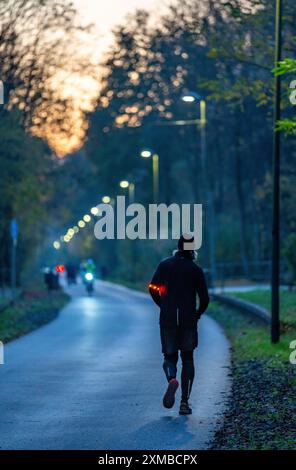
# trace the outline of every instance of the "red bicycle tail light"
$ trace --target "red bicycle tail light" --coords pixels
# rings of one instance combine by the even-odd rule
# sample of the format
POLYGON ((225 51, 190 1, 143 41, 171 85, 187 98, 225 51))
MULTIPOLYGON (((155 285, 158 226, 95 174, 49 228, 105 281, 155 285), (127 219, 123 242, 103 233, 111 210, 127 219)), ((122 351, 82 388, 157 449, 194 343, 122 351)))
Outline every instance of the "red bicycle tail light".
POLYGON ((55 268, 56 272, 60 273, 63 272, 64 272, 65 268, 65 266, 61 264, 57 265, 55 268))

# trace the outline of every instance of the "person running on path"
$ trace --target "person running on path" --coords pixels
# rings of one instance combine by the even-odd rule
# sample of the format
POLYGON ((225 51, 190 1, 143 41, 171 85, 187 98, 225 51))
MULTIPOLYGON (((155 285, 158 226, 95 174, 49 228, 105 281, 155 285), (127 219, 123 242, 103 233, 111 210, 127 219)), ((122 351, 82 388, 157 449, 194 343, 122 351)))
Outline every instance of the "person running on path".
POLYGON ((175 395, 179 385, 177 378, 177 368, 178 356, 180 351, 182 363, 181 382, 181 401, 179 413, 183 415, 191 414, 192 410, 188 403, 193 383, 195 370, 193 353, 198 344, 198 334, 197 327, 198 321, 209 305, 209 298, 207 286, 203 270, 194 261, 196 253, 193 249, 194 239, 185 234, 178 240, 178 248, 171 257, 162 260, 157 268, 149 285, 149 291, 153 300, 160 308, 160 331, 162 350, 164 357, 163 368, 169 385, 163 398, 163 404, 165 408, 172 408, 175 402, 175 395), (196 309, 196 296, 199 296, 199 307, 196 309))

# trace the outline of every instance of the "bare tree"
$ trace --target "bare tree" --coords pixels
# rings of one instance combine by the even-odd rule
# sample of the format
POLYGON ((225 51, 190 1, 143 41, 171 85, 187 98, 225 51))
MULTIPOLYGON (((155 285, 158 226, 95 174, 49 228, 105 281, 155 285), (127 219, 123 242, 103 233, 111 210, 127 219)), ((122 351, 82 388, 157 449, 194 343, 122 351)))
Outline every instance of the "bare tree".
POLYGON ((83 140, 86 127, 84 115, 88 110, 85 101, 76 90, 76 101, 66 89, 70 77, 76 77, 76 89, 81 85, 83 94, 83 80, 93 80, 94 89, 98 73, 97 65, 92 63, 90 45, 94 43, 94 31, 90 25, 82 26, 78 24, 77 13, 71 1, 47 0, 0 0, 0 44, 1 78, 5 85, 6 101, 6 110, 16 108, 20 109, 23 124, 35 134, 48 140, 49 144, 62 154, 68 148, 75 149, 83 140), (79 130, 74 122, 79 123, 79 130), (58 142, 63 142, 59 147, 58 142))

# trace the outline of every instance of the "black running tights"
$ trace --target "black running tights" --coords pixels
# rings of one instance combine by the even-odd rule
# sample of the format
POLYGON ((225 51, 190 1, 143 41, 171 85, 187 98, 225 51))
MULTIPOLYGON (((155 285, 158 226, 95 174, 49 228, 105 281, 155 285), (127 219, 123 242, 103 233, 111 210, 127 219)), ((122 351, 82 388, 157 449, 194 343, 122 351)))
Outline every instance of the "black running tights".
MULTIPOLYGON (((194 378, 195 371, 194 366, 193 351, 181 351, 182 368, 181 377, 182 401, 187 402, 189 398, 191 391, 194 378)), ((164 359, 163 368, 166 375, 168 382, 173 378, 176 378, 177 372, 178 352, 171 354, 164 354, 164 359)))

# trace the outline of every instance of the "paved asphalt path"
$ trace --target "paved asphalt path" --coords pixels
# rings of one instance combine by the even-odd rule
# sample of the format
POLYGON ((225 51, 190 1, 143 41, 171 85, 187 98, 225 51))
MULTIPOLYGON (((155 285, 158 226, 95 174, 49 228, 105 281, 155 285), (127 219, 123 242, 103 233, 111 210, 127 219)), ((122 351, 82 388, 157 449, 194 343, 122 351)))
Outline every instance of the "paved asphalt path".
POLYGON ((178 416, 179 392, 175 409, 167 410, 162 407, 162 398, 166 385, 163 371, 158 326, 158 311, 148 296, 125 288, 107 283, 97 282, 95 297, 87 297, 81 284, 70 289, 72 300, 61 313, 58 319, 48 325, 5 346, 5 364, 0 366, 0 449, 120 449, 205 449, 209 445, 215 429, 219 424, 229 389, 229 345, 221 329, 213 320, 206 316, 200 322, 200 345, 195 354, 197 365, 196 377, 191 402, 195 411, 191 417, 178 416))

